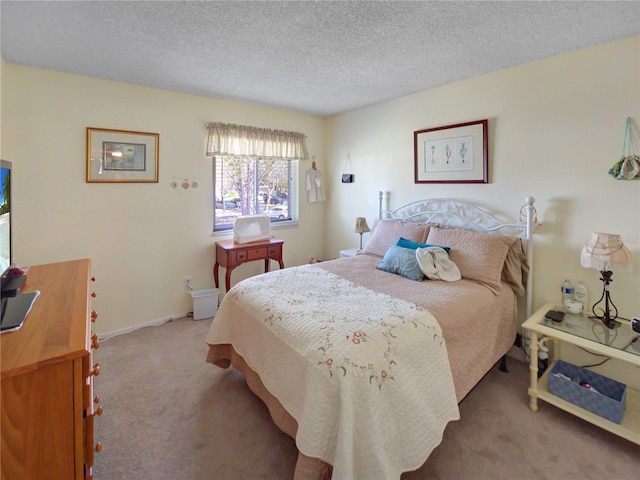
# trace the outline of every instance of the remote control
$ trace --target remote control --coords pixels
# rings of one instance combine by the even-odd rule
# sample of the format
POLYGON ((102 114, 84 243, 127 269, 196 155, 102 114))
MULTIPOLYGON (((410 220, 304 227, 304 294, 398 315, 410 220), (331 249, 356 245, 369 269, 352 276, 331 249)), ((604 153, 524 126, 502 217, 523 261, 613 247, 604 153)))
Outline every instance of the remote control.
POLYGON ((564 318, 565 314, 564 312, 560 311, 549 310, 545 315, 545 318, 549 319, 555 322, 562 322, 564 318))

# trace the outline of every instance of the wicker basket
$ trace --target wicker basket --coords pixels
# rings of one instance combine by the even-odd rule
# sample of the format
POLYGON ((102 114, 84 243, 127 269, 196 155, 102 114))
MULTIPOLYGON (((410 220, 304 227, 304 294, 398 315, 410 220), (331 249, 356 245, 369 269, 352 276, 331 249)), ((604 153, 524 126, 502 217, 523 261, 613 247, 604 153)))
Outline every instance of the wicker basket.
POLYGON ((549 392, 585 409, 619 424, 622 420, 624 414, 626 401, 626 385, 589 370, 568 363, 561 360, 555 363, 549 375, 549 392), (587 383, 597 391, 590 390, 579 384, 587 383), (569 380, 557 375, 559 373, 570 378, 569 380))

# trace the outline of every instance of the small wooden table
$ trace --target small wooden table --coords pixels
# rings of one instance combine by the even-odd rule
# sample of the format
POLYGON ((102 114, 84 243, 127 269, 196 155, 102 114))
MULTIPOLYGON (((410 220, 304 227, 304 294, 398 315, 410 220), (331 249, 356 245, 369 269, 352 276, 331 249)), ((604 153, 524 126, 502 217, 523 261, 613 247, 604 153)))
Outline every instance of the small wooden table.
POLYGON ((216 260, 213 271, 216 288, 219 288, 219 281, 218 270, 220 265, 226 269, 225 280, 226 291, 230 290, 231 271, 238 266, 244 263, 257 260, 264 260, 265 273, 269 271, 270 259, 278 261, 280 269, 284 268, 282 256, 282 248, 284 241, 279 239, 268 240, 243 244, 236 243, 232 240, 223 240, 215 242, 216 248, 216 260))

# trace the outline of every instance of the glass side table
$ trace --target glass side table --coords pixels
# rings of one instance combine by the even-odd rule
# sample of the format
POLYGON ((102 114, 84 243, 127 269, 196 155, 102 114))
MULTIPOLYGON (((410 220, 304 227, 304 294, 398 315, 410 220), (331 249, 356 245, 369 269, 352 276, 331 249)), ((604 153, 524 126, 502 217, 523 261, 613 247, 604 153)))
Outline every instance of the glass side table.
POLYGON ((522 328, 530 332, 530 384, 529 391, 530 401, 529 405, 532 410, 538 411, 537 399, 541 399, 604 429, 640 445, 640 392, 627 386, 627 392, 625 413, 621 423, 617 424, 550 393, 548 389, 548 376, 555 361, 559 360, 559 347, 564 343, 581 347, 599 355, 603 355, 623 361, 640 368, 640 339, 636 340, 640 335, 632 331, 628 320, 618 319, 619 324, 612 330, 605 327, 599 320, 580 315, 566 313, 563 321, 558 323, 545 319, 546 312, 550 310, 561 310, 559 306, 551 302, 544 305, 523 323, 522 328), (538 353, 540 346, 551 340, 554 346, 549 367, 542 376, 538 379, 538 353))

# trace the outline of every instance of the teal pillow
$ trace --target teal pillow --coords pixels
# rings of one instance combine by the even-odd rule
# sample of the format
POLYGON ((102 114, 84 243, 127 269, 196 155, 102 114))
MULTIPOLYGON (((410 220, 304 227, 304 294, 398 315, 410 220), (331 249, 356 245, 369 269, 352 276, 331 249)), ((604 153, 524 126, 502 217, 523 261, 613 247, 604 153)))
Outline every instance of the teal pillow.
POLYGON ((388 272, 398 274, 415 281, 423 281, 424 275, 417 262, 415 250, 407 248, 400 247, 396 245, 391 245, 385 254, 382 260, 375 268, 388 272))
POLYGON ((396 244, 398 246, 405 248, 413 249, 414 250, 418 248, 435 247, 439 247, 443 249, 449 254, 450 248, 451 247, 435 245, 421 243, 410 240, 400 237, 396 244))

